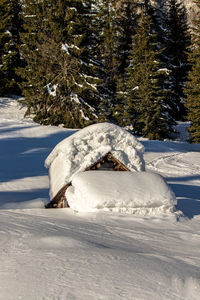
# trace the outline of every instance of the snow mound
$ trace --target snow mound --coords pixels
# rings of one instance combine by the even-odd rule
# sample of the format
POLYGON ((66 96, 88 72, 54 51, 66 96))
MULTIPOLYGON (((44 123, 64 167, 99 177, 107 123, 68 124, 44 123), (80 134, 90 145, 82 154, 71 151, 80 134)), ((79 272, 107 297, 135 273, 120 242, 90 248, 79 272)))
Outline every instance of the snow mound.
POLYGON ((66 192, 66 197, 71 208, 76 211, 83 212, 92 212, 100 210, 106 210, 118 212, 142 214, 142 215, 149 214, 153 214, 169 212, 173 212, 176 202, 176 198, 174 194, 163 178, 158 174, 147 172, 131 172, 99 171, 88 171, 86 172, 81 172, 75 175, 72 180, 72 186, 69 187, 66 192))
POLYGON ((108 123, 99 123, 87 127, 77 132, 60 142, 53 150, 47 158, 44 166, 49 167, 50 187, 50 195, 51 200, 63 186, 71 181, 73 175, 81 171, 83 171, 109 152, 117 159, 132 171, 144 171, 144 161, 143 159, 144 147, 132 134, 116 125, 108 123))

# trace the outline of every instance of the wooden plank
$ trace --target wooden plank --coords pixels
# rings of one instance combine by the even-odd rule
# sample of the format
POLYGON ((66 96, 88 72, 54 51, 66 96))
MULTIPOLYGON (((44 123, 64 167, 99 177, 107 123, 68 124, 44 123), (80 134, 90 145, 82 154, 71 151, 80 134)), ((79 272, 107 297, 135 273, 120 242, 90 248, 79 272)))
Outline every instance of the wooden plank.
POLYGON ((64 200, 64 204, 65 206, 63 207, 69 207, 68 202, 67 204, 67 200, 65 196, 65 193, 68 187, 71 186, 71 182, 62 187, 59 191, 50 202, 46 205, 45 204, 45 208, 57 208, 63 206, 63 202, 64 200))

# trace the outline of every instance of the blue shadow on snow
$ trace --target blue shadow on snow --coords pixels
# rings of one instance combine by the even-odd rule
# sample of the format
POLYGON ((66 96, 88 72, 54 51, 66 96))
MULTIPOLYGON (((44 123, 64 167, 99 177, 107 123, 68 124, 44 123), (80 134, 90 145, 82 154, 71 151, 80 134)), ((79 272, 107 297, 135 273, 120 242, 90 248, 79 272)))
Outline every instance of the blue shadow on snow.
MULTIPOLYGON (((192 218, 196 215, 200 215, 200 187, 195 185, 182 184, 176 183, 171 183, 168 185, 170 185, 176 196, 177 197, 179 198, 178 201, 176 208, 184 213, 184 215, 190 218, 192 218)), ((177 181, 181 181, 185 180, 185 181, 193 179, 199 179, 200 177, 200 176, 190 176, 186 177, 183 177, 174 179, 177 181)), ((166 179, 169 180, 169 178, 166 179)))
MULTIPOLYGON (((13 180, 22 179, 28 177, 43 176, 48 174, 48 170, 44 167, 45 160, 49 154, 58 143, 62 140, 70 135, 76 131, 73 130, 71 131, 65 131, 53 133, 48 135, 44 137, 30 137, 6 138, 0 139, 0 182, 5 183, 7 186, 13 180)), ((49 189, 32 189, 34 190, 16 191, 0 191, 0 208, 4 206, 4 204, 24 202, 25 201, 30 201, 39 198, 48 198, 49 189)), ((3 128, 4 134, 7 130, 9 132, 14 130, 18 130, 17 126, 16 128, 9 128, 5 130, 3 128)), ((27 127, 19 127, 20 131, 27 127)))

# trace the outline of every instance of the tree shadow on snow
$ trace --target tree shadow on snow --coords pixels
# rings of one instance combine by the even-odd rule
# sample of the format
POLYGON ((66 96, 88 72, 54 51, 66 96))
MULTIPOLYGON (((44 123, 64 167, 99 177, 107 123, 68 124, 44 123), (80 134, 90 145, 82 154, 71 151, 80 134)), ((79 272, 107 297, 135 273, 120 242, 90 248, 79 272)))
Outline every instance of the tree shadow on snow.
POLYGON ((168 180, 166 181, 175 182, 180 182, 178 181, 182 182, 185 181, 200 180, 200 175, 195 174, 195 175, 184 176, 180 177, 169 177, 165 178, 168 180))
POLYGON ((193 152, 200 151, 200 144, 189 144, 188 142, 184 142, 168 141, 148 140, 140 140, 140 141, 143 145, 145 148, 145 152, 163 153, 167 152, 179 152, 183 153, 188 152, 193 152))
POLYGON ((8 127, 8 123, 7 125, 6 123, 7 127, 2 129, 0 127, 0 134, 11 133, 9 132, 14 132, 26 129, 34 128, 38 127, 38 125, 32 126, 25 126, 21 127, 23 126, 8 127))
POLYGON ((8 139, 6 138, 0 140, 0 182, 5 182, 13 180, 28 177, 48 175, 48 170, 44 166, 45 160, 49 154, 58 143, 65 138, 71 135, 73 131, 66 131, 62 132, 54 133, 44 137, 21 137, 8 139))
MULTIPOLYGON (((0 139, 0 208, 5 207, 6 203, 12 207, 15 207, 15 203, 17 203, 17 207, 20 206, 20 202, 24 202, 27 201, 27 203, 35 200, 42 201, 49 198, 48 189, 39 189, 41 188, 20 190, 20 185, 18 189, 12 190, 12 181, 22 179, 29 177, 46 176, 48 172, 44 165, 45 160, 49 154, 60 141, 74 133, 75 131, 67 131, 55 132, 44 137, 26 137, 6 138, 0 139), (11 185, 11 190, 7 191, 10 183, 11 185), (7 186, 6 192, 3 190, 7 186), (4 188, 1 190, 1 186, 4 188)), ((17 186, 17 182, 13 184, 17 186)))
MULTIPOLYGON (((192 218, 196 215, 200 215, 200 187, 195 185, 191 185, 175 183, 170 184, 170 185, 175 194, 178 199, 179 197, 178 202, 176 208, 184 213, 184 215, 188 217, 188 218, 192 218)), ((183 180, 182 176, 180 179, 176 178, 177 182, 179 180, 183 181, 183 180)), ((195 176, 198 177, 195 179, 199 179, 199 176, 195 176)), ((195 175, 191 177, 194 179, 195 175)), ((186 178, 185 182, 186 180, 187 182, 187 177, 186 178)), ((188 179, 188 180, 192 180, 190 179, 188 179)))
POLYGON ((22 191, 6 191, 0 192, 0 209, 9 209, 28 208, 42 208, 49 200, 49 195, 48 197, 49 190, 47 189, 30 189, 32 190, 22 191))

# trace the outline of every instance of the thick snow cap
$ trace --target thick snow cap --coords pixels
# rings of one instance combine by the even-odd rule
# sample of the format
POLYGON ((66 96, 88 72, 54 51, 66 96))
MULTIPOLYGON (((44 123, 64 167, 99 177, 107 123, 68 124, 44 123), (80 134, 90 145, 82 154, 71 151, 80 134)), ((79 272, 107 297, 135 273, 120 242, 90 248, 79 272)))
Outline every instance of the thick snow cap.
POLYGON ((150 172, 118 172, 112 171, 108 172, 104 171, 89 171, 85 172, 81 172, 75 175, 72 180, 72 186, 69 187, 66 192, 66 196, 70 207, 76 211, 83 212, 94 212, 100 210, 137 214, 151 214, 149 215, 160 213, 173 212, 176 202, 176 198, 173 192, 162 177, 160 175, 150 172))
POLYGON ((145 167, 143 158, 144 148, 143 146, 133 135, 122 128, 116 125, 108 123, 99 123, 87 127, 77 132, 60 142, 53 150, 47 158, 44 165, 49 168, 50 186, 50 198, 52 199, 63 186, 71 181, 72 177, 78 172, 83 171, 109 152, 117 159, 132 171, 143 171, 145 167))

